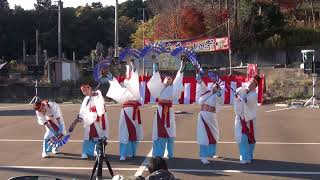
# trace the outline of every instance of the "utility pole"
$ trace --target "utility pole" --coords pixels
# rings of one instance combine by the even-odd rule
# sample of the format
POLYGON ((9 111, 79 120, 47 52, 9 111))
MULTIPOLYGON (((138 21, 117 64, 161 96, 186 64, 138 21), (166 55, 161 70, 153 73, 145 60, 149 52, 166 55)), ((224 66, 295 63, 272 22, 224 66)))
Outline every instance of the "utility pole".
POLYGON ((61 54, 62 50, 61 43, 61 8, 62 4, 61 0, 59 0, 58 3, 58 60, 61 60, 61 54))
POLYGON ((23 40, 23 61, 25 64, 26 60, 26 53, 25 40, 23 40))
POLYGON ((36 57, 36 66, 40 65, 39 64, 39 54, 38 56, 39 52, 39 33, 37 28, 36 30, 36 55, 35 53, 36 57))
MULTIPOLYGON (((143 4, 143 48, 145 45, 145 9, 143 4)), ((143 68, 142 66, 143 70, 143 77, 145 74, 145 60, 143 56, 143 68)), ((143 2, 144 4, 144 1, 143 2)))
POLYGON ((75 55, 76 57, 75 52, 74 50, 73 53, 73 62, 75 62, 75 57, 76 59, 75 55))
POLYGON ((50 62, 48 60, 47 50, 45 50, 47 49, 43 50, 45 61, 47 64, 48 62, 47 75, 48 79, 48 83, 51 83, 51 79, 50 68, 50 62))
POLYGON ((232 75, 232 57, 231 44, 231 40, 230 25, 230 15, 228 5, 228 0, 226 0, 226 5, 225 5, 226 7, 225 8, 227 12, 228 16, 227 19, 228 17, 227 22, 227 29, 228 37, 228 41, 229 49, 228 47, 229 67, 229 75, 232 75))
POLYGON ((115 48, 114 57, 116 59, 118 59, 119 55, 118 48, 119 44, 118 46, 118 0, 116 0, 115 9, 115 32, 114 47, 115 48))

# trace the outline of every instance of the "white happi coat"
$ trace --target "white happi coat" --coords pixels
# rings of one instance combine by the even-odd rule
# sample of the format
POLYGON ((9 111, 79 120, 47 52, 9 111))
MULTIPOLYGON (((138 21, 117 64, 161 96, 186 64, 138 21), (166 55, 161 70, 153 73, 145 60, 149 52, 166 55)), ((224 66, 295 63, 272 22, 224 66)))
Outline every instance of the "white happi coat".
POLYGON ((257 98, 257 94, 255 90, 251 91, 248 94, 246 85, 238 88, 237 89, 236 91, 242 99, 247 99, 247 103, 240 100, 235 99, 234 102, 234 109, 236 117, 235 118, 235 138, 237 143, 241 143, 242 133, 242 128, 240 120, 240 117, 245 119, 247 126, 250 127, 250 125, 249 121, 253 119, 254 135, 255 139, 256 137, 256 119, 257 105, 258 101, 257 98))
POLYGON ((105 110, 105 102, 100 90, 96 90, 98 91, 92 92, 97 95, 91 96, 86 96, 83 101, 80 110, 79 114, 79 118, 83 118, 84 136, 83 140, 89 140, 90 126, 93 123, 95 127, 99 137, 107 137, 108 139, 109 133, 109 128, 108 123, 107 114, 105 110), (104 113, 105 121, 105 130, 103 129, 103 125, 102 116, 104 113), (95 105, 96 112, 93 112, 89 109, 94 107, 95 105), (97 116, 99 116, 99 121, 97 121, 97 116))
MULTIPOLYGON (((114 79, 108 82, 110 83, 109 89, 106 95, 108 97, 113 99, 118 103, 124 104, 127 101, 140 101, 141 95, 140 97, 140 93, 139 76, 137 71, 138 70, 134 71, 132 69, 130 77, 131 76, 129 80, 127 79, 125 80, 123 86, 120 85, 116 78, 112 78, 114 79)), ((142 140, 143 138, 143 133, 142 124, 139 124, 137 118, 133 121, 133 116, 134 108, 132 107, 125 107, 121 109, 119 123, 119 142, 125 144, 127 144, 129 140, 129 134, 125 118, 124 110, 125 111, 136 130, 137 140, 142 140)), ((128 70, 128 65, 127 68, 128 70)))
POLYGON ((215 108, 216 113, 201 110, 198 115, 197 132, 197 140, 198 144, 203 145, 209 145, 209 141, 207 133, 205 127, 205 125, 202 120, 203 119, 210 129, 211 132, 214 137, 215 141, 218 142, 219 140, 219 130, 218 123, 216 118, 216 114, 220 109, 221 105, 223 104, 224 100, 223 96, 218 97, 220 96, 216 95, 219 93, 213 93, 211 89, 213 88, 209 86, 209 88, 205 85, 203 81, 202 82, 198 84, 196 91, 196 96, 200 98, 198 99, 197 103, 201 105, 203 105, 204 104, 215 108))
MULTIPOLYGON (((158 73, 157 71, 151 78, 148 82, 147 85, 152 96, 159 99, 160 100, 172 100, 180 98, 182 90, 184 89, 182 81, 183 79, 183 74, 178 71, 176 76, 173 82, 173 84, 166 87, 162 82, 159 71, 158 73)), ((176 127, 175 120, 174 111, 171 107, 170 110, 169 114, 170 118, 170 126, 169 128, 165 126, 166 129, 169 136, 170 137, 176 137, 176 127)), ((153 125, 153 129, 152 138, 153 140, 157 140, 158 138, 157 114, 155 114, 153 125)), ((159 113, 161 119, 162 117, 162 107, 159 105, 157 105, 157 110, 159 113)))
MULTIPOLYGON (((38 119, 38 124, 43 125, 49 121, 47 120, 52 120, 52 122, 56 124, 59 128, 59 125, 57 119, 58 118, 60 118, 60 122, 64 124, 63 125, 64 128, 62 132, 64 134, 66 134, 65 126, 64 121, 60 108, 58 104, 54 102, 48 102, 48 105, 45 106, 46 112, 44 113, 36 111, 37 121, 38 119)), ((54 136, 52 132, 46 126, 46 131, 44 135, 44 139, 48 139, 54 136)))

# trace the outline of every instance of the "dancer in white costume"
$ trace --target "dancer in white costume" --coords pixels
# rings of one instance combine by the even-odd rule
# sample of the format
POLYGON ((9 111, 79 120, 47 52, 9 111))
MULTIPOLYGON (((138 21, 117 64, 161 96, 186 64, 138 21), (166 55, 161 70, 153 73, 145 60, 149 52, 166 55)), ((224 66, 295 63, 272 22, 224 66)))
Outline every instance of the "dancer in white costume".
POLYGON ((143 139, 143 131, 142 126, 139 106, 142 106, 139 102, 140 98, 141 98, 139 88, 139 76, 137 70, 134 65, 134 61, 135 60, 131 59, 126 66, 127 70, 126 77, 123 86, 120 85, 116 78, 113 77, 109 82, 110 86, 106 96, 113 99, 117 102, 122 104, 122 108, 120 113, 119 126, 119 132, 120 154, 120 160, 126 160, 127 158, 134 157, 136 153, 139 141, 143 139))
POLYGON ((221 89, 219 85, 215 83, 208 88, 202 80, 200 74, 196 74, 197 85, 196 92, 197 97, 199 97, 197 103, 201 105, 201 109, 198 115, 197 132, 197 141, 199 145, 199 154, 202 164, 209 164, 208 157, 214 157, 216 154, 217 143, 219 139, 219 129, 216 114, 220 109, 220 106, 224 103, 224 99, 221 95, 221 89))
POLYGON ((176 128, 174 112, 172 108, 172 99, 178 99, 181 95, 181 93, 184 89, 182 81, 183 79, 183 72, 185 68, 186 62, 185 56, 183 57, 181 62, 181 66, 174 80, 170 76, 165 77, 164 81, 162 82, 159 71, 159 66, 157 62, 153 62, 153 68, 154 70, 153 75, 147 84, 151 95, 156 98, 158 98, 158 103, 157 108, 154 119, 153 126, 153 132, 152 136, 153 144, 153 157, 158 156, 163 157, 166 146, 168 153, 168 158, 173 158, 174 142, 176 135, 176 128))
POLYGON ((251 163, 253 159, 254 152, 256 140, 256 120, 257 102, 258 104, 257 97, 256 88, 261 78, 257 75, 252 78, 252 79, 248 81, 247 85, 237 88, 236 93, 234 104, 234 109, 236 117, 235 118, 235 137, 237 144, 238 142, 240 157, 240 161, 242 164, 251 163))
POLYGON ((50 145, 50 141, 61 138, 66 134, 65 125, 62 114, 61 112, 58 104, 54 102, 50 102, 46 100, 45 100, 41 102, 36 102, 33 106, 33 108, 36 112, 37 117, 39 125, 43 125, 46 127, 46 131, 44 135, 42 157, 45 158, 49 157, 49 153, 51 153, 55 154, 59 151, 57 147, 53 147, 50 145))
POLYGON ((81 158, 85 159, 89 157, 87 155, 94 156, 96 151, 95 150, 98 139, 104 137, 108 138, 109 129, 108 125, 108 121, 106 112, 104 99, 102 95, 100 90, 93 91, 91 85, 88 83, 83 83, 80 88, 83 94, 86 96, 83 101, 80 110, 79 114, 79 118, 74 121, 83 121, 84 132, 82 152, 81 158))

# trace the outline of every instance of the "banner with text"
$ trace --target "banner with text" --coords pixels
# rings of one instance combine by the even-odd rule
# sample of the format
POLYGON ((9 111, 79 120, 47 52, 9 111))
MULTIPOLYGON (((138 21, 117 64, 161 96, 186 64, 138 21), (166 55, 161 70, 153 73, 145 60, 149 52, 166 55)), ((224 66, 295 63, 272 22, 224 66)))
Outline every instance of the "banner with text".
POLYGON ((229 48, 229 38, 227 37, 222 37, 218 38, 202 38, 190 40, 161 40, 157 42, 163 43, 163 44, 168 51, 171 51, 177 47, 178 45, 183 46, 190 48, 191 48, 196 52, 204 52, 213 51, 228 50, 229 48))

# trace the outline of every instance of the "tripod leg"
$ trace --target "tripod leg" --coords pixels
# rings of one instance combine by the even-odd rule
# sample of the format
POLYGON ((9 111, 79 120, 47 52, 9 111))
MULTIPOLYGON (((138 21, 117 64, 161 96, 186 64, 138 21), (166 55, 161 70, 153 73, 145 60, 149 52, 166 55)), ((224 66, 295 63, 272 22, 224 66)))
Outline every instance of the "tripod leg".
POLYGON ((312 96, 305 104, 304 107, 308 105, 309 103, 313 98, 312 96))
POLYGON ((33 102, 36 98, 36 96, 34 96, 30 102, 29 104, 32 104, 33 102))
POLYGON ((91 175, 89 179, 90 180, 92 180, 94 174, 96 170, 98 163, 98 159, 97 157, 94 165, 94 166, 92 170, 91 175))
POLYGON ((105 154, 104 159, 107 165, 109 172, 112 177, 114 176, 113 171, 111 167, 111 165, 109 161, 108 160, 107 156, 105 154))
POLYGON ((99 180, 102 180, 102 168, 103 158, 100 154, 97 158, 98 159, 98 163, 97 178, 95 179, 99 180))

